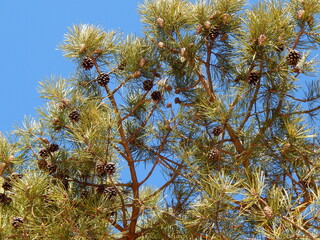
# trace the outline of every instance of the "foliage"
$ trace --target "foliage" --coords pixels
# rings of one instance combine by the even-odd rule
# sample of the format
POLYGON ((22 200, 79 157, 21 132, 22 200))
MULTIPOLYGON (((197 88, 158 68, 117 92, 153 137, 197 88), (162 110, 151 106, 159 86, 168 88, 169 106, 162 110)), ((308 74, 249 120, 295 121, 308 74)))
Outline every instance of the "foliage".
POLYGON ((73 26, 60 46, 66 57, 79 65, 70 79, 56 78, 48 79, 40 83, 39 92, 46 101, 46 105, 38 109, 39 116, 35 119, 28 119, 7 138, 0 135, 0 170, 2 189, 0 195, 0 239, 262 239, 319 239, 320 174, 318 128, 317 124, 320 98, 320 82, 315 55, 320 43, 320 4, 318 0, 292 0, 285 2, 273 0, 260 2, 251 7, 242 0, 204 0, 193 3, 186 0, 146 0, 139 8, 144 26, 142 37, 124 36, 113 31, 106 32, 100 27, 84 24, 73 26))

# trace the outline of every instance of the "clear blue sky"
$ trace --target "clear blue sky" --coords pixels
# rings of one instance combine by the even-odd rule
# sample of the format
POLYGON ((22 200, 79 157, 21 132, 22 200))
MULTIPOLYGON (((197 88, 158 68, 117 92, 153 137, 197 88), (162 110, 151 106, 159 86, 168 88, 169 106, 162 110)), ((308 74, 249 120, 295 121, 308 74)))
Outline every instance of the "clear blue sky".
POLYGON ((63 41, 63 36, 73 24, 88 23, 102 26, 106 29, 118 29, 126 33, 140 33, 142 27, 137 10, 139 0, 88 0, 90 1, 79 0, 0 0, 0 11, 1 33, 0 44, 2 53, 0 59, 0 79, 1 83, 0 92, 0 132, 7 132, 13 129, 13 125, 21 123, 25 115, 30 116, 36 116, 35 108, 43 105, 43 101, 37 92, 38 82, 49 76, 56 75, 67 77, 71 75, 74 71, 74 63, 63 58, 61 51, 57 50, 57 45, 63 41))

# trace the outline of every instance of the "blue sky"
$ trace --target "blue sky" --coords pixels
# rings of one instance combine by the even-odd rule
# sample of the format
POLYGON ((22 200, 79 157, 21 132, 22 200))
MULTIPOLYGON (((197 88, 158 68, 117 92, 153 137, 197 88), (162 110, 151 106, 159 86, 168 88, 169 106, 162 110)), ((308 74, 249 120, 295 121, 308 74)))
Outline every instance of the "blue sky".
POLYGON ((90 1, 78 0, 0 0, 0 10, 1 34, 0 43, 2 55, 0 59, 1 84, 0 93, 0 132, 7 132, 13 129, 13 125, 21 123, 25 115, 30 116, 36 116, 35 108, 43 105, 43 101, 37 92, 38 82, 53 75, 68 77, 74 72, 74 63, 63 58, 61 50, 57 50, 57 45, 63 41, 63 36, 73 24, 88 23, 102 26, 106 29, 118 29, 126 33, 140 33, 142 26, 137 11, 139 0, 118 0, 114 1, 102 0, 92 0, 90 1))

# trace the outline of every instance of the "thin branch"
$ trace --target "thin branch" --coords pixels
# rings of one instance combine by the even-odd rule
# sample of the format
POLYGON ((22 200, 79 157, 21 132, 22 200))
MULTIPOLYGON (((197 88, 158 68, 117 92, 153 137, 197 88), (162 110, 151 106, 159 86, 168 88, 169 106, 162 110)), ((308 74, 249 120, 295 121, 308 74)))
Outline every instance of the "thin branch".
POLYGON ((294 43, 292 47, 292 49, 295 49, 298 44, 301 37, 305 32, 304 31, 304 26, 303 26, 297 35, 297 36, 294 43))
MULTIPOLYGON (((206 41, 207 52, 206 55, 206 60, 205 64, 206 72, 208 79, 209 86, 210 92, 211 93, 213 94, 213 86, 211 73, 210 69, 211 55, 211 51, 213 44, 210 40, 208 41, 206 41)), ((211 95, 210 93, 209 97, 211 95)))
POLYGON ((197 76, 198 74, 199 79, 203 85, 207 93, 210 98, 211 101, 214 101, 216 98, 213 92, 211 91, 210 90, 210 89, 207 84, 204 77, 198 69, 196 72, 197 76))
POLYGON ((310 238, 308 239, 315 240, 316 240, 315 236, 314 238, 313 235, 301 226, 300 226, 293 221, 289 218, 285 216, 282 216, 282 220, 283 219, 288 222, 295 226, 296 227, 306 235, 310 238))
POLYGON ((169 180, 159 188, 153 193, 146 198, 146 200, 147 200, 153 197, 161 192, 171 184, 179 174, 175 172, 169 180))
POLYGON ((142 180, 139 184, 140 186, 146 182, 150 177, 155 169, 156 165, 157 166, 159 162, 158 158, 154 163, 151 169, 148 174, 145 178, 145 179, 142 180))
POLYGON ((315 97, 308 99, 300 99, 296 98, 293 96, 289 94, 284 93, 284 95, 289 97, 293 99, 294 100, 302 102, 308 102, 316 100, 320 98, 320 96, 315 97))
POLYGON ((129 141, 129 142, 133 140, 131 139, 134 139, 137 133, 138 134, 141 130, 142 129, 143 129, 147 123, 154 112, 156 110, 159 103, 158 101, 153 107, 149 113, 145 120, 140 126, 139 128, 135 130, 133 134, 130 136, 129 141))
POLYGON ((122 82, 112 91, 112 95, 113 95, 125 84, 133 77, 130 76, 128 77, 122 82))
POLYGON ((303 111, 299 111, 290 113, 283 113, 280 115, 285 116, 297 114, 300 114, 311 113, 320 109, 320 104, 318 107, 308 110, 303 111))
POLYGON ((144 100, 148 93, 147 91, 143 96, 142 98, 128 114, 122 118, 121 117, 121 121, 123 121, 129 117, 132 116, 132 115, 141 104, 150 101, 148 100, 144 100))
POLYGON ((253 107, 256 102, 257 97, 259 92, 260 86, 260 82, 259 82, 255 90, 254 95, 251 100, 249 104, 248 111, 247 109, 247 114, 244 119, 240 125, 237 129, 237 132, 241 131, 247 121, 250 117, 251 116, 252 116, 251 112, 253 107))

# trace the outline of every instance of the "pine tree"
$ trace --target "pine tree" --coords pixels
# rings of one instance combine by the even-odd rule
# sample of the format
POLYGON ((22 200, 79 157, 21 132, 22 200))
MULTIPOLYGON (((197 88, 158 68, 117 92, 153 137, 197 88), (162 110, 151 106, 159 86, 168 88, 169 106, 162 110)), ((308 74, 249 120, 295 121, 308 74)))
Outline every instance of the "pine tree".
POLYGON ((76 62, 74 77, 46 79, 40 84, 40 94, 47 102, 45 106, 38 109, 39 118, 28 119, 9 136, 0 135, 0 239, 138 239, 142 240, 163 239, 320 239, 320 152, 317 126, 320 96, 320 80, 314 55, 320 44, 320 0, 267 1, 258 3, 252 7, 243 0, 208 0, 195 3, 185 0, 147 0, 138 7, 145 27, 141 37, 123 36, 115 31, 105 31, 101 27, 85 24, 73 25, 60 47, 66 58, 76 62), (150 181, 154 175, 159 181, 150 181))

